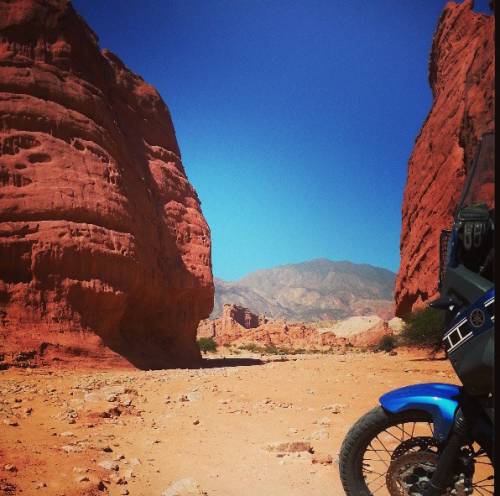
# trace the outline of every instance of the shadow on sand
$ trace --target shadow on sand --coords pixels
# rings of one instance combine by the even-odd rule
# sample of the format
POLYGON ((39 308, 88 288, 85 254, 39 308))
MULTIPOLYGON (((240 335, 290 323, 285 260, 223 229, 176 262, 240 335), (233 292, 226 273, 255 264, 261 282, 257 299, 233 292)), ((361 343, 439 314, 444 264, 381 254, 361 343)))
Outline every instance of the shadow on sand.
POLYGON ((263 365, 267 363, 259 359, 251 358, 215 358, 213 359, 203 358, 201 368, 213 368, 247 366, 263 365))
POLYGON ((407 360, 410 362, 414 362, 433 361, 444 361, 448 359, 446 356, 434 356, 432 355, 427 357, 411 358, 407 360))

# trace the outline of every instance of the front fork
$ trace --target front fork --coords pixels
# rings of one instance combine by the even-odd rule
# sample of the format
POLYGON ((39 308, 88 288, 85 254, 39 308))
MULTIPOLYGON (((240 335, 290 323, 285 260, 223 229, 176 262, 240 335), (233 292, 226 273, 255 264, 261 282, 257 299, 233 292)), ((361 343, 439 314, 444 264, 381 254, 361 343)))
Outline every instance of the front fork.
POLYGON ((457 411, 453 428, 446 445, 440 455, 436 469, 434 472, 428 487, 424 493, 424 496, 439 496, 443 495, 447 487, 449 487, 454 470, 453 469, 459 457, 462 446, 467 443, 468 435, 468 428, 466 419, 460 407, 457 411))

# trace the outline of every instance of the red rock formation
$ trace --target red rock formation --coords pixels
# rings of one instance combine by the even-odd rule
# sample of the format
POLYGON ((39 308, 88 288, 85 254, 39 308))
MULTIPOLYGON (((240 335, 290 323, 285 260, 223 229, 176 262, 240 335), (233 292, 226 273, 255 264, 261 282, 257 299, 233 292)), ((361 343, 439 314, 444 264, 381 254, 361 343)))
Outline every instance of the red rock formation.
POLYGON ((242 345, 253 344, 280 348, 314 350, 350 345, 358 347, 370 347, 378 344, 382 336, 393 333, 387 323, 376 315, 360 317, 353 317, 339 322, 331 328, 320 329, 312 325, 303 323, 290 323, 284 320, 268 321, 259 317, 243 307, 226 303, 223 308, 223 316, 218 319, 201 321, 198 330, 198 337, 211 338, 219 345, 242 345), (250 319, 255 325, 250 326, 245 323, 250 319))
POLYGON ((454 210, 479 139, 484 132, 494 128, 494 54, 494 17, 473 12, 473 1, 467 0, 460 4, 448 2, 439 21, 433 40, 429 66, 429 78, 433 96, 433 106, 418 136, 410 158, 402 211, 401 262, 395 288, 396 314, 402 317, 435 296, 437 287, 439 234, 441 230, 450 227, 454 210))
POLYGON ((196 362, 200 355, 194 339, 199 320, 210 315, 214 291, 211 270, 209 229, 201 213, 199 198, 185 175, 169 111, 156 90, 132 72, 111 52, 99 49, 97 38, 67 0, 0 0, 0 315, 3 352, 31 348, 43 353, 71 353, 119 359, 120 355, 140 367, 159 367, 196 362))

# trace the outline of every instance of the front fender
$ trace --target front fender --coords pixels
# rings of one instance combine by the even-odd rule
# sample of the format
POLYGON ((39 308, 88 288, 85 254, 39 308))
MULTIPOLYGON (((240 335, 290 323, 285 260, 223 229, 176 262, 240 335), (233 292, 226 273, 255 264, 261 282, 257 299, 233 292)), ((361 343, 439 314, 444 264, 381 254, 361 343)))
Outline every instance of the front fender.
POLYGON ((403 387, 389 392, 380 397, 379 401, 383 408, 392 413, 398 413, 407 410, 422 410, 428 413, 432 416, 434 427, 434 436, 440 442, 445 441, 449 434, 453 425, 455 413, 459 405, 458 399, 461 393, 461 387, 455 385, 440 383, 426 383, 403 387))

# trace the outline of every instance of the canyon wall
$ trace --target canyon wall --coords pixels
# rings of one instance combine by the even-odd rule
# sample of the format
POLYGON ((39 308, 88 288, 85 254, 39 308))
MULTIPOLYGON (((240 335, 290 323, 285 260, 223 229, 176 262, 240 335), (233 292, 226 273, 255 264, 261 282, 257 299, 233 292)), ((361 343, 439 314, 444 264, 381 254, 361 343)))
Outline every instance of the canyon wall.
POLYGON ((429 65, 429 80, 433 96, 432 108, 416 140, 408 165, 408 173, 402 208, 402 228, 400 244, 401 261, 395 287, 396 314, 403 317, 437 295, 437 285, 439 261, 439 236, 442 229, 450 228, 453 216, 467 172, 482 134, 489 130, 494 130, 495 74, 494 16, 473 12, 473 1, 467 0, 460 4, 448 2, 441 16, 433 39, 429 65))
POLYGON ((211 270, 210 232, 200 208, 200 201, 185 174, 169 110, 156 90, 133 72, 113 53, 99 48, 97 37, 66 0, 21 0, 14 2, 0 1, 0 311, 1 355, 29 350, 47 360, 77 356, 150 368, 198 363, 200 357, 195 338, 198 322, 212 312, 214 289, 211 270))

